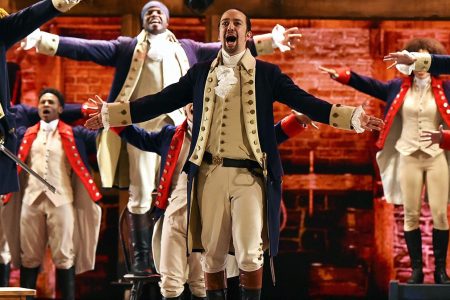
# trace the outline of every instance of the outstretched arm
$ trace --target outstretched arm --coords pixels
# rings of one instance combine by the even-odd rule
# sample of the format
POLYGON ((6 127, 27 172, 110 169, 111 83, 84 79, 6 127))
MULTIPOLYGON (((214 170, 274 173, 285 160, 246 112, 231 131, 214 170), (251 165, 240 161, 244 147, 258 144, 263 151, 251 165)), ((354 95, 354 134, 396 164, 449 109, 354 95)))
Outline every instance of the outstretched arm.
POLYGON ((0 19, 0 38, 6 46, 8 48, 26 36, 44 23, 60 14, 60 13, 68 10, 81 1, 79 0, 44 0, 22 10, 0 19))

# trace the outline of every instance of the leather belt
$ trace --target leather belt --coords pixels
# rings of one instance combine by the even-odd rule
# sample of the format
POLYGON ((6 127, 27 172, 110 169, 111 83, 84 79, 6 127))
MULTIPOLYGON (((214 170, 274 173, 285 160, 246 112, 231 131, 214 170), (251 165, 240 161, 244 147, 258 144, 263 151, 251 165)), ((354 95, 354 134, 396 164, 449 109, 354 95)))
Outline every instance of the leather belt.
POLYGON ((247 159, 235 159, 225 158, 217 156, 213 156, 210 152, 205 152, 203 157, 203 161, 210 165, 220 165, 224 167, 245 168, 250 169, 254 169, 258 168, 261 169, 261 167, 256 161, 247 159))

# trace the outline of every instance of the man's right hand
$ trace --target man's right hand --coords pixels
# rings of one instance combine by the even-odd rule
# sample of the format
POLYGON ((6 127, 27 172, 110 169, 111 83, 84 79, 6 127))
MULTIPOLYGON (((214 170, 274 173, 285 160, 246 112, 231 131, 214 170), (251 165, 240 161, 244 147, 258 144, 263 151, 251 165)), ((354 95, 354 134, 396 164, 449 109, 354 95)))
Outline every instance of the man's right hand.
POLYGON ((339 76, 339 74, 335 69, 323 67, 324 66, 320 66, 317 68, 322 71, 329 74, 332 79, 337 79, 339 76))
POLYGON ((101 96, 96 95, 94 99, 90 98, 88 99, 92 106, 91 108, 96 112, 89 114, 90 118, 86 121, 84 126, 89 129, 94 130, 100 129, 100 128, 104 127, 101 113, 104 103, 106 106, 106 102, 103 101, 100 97, 101 96))

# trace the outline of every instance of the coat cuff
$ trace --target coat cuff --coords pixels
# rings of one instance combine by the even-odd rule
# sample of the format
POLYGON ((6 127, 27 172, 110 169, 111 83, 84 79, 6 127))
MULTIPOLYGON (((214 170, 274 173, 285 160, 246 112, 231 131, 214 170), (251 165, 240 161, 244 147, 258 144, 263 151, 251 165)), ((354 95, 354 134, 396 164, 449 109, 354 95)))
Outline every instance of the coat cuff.
POLYGON ((351 72, 350 69, 343 69, 338 72, 338 76, 336 77, 331 77, 335 80, 343 84, 347 85, 350 80, 351 76, 351 72))
POLYGON ((43 54, 51 56, 55 55, 58 48, 59 42, 59 36, 57 35, 46 32, 41 32, 41 40, 37 43, 36 48, 37 52, 43 54))
POLYGON ((450 150, 450 130, 444 130, 441 138, 440 145, 439 143, 440 148, 447 150, 450 150))
POLYGON ((79 0, 52 0, 53 6, 58 10, 61 12, 66 12, 76 5, 81 1, 79 0))
POLYGON ((117 102, 113 103, 109 103, 107 104, 109 115, 109 123, 110 127, 117 127, 131 125, 132 123, 130 111, 130 107, 129 102, 117 102))
POLYGON ((416 59, 414 69, 416 71, 424 71, 428 72, 429 69, 431 65, 431 61, 432 59, 430 54, 428 53, 415 52, 414 55, 414 56, 416 59))
POLYGON ((298 122, 294 114, 291 114, 281 120, 281 127, 283 132, 290 138, 298 134, 304 130, 306 128, 299 122, 298 122))
POLYGON ((120 136, 120 135, 126 127, 124 126, 122 127, 114 127, 110 128, 111 131, 120 136))
POLYGON ((270 54, 274 53, 274 50, 272 36, 271 34, 263 34, 261 35, 257 35, 253 37, 256 49, 258 55, 263 55, 270 54))
POLYGON ((351 124, 351 120, 356 107, 342 105, 340 104, 336 104, 332 106, 329 119, 329 124, 334 127, 337 128, 349 130, 353 130, 353 126, 351 124))

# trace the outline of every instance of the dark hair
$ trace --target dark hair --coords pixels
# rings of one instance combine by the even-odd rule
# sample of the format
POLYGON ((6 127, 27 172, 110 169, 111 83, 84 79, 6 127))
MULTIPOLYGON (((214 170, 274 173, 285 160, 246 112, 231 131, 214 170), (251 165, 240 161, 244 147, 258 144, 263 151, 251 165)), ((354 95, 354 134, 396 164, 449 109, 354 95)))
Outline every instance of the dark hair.
POLYGON ((220 27, 220 22, 224 13, 230 10, 235 10, 240 12, 245 16, 246 20, 247 33, 249 31, 251 31, 251 21, 249 17, 246 13, 239 9, 235 8, 232 8, 227 10, 221 15, 221 19, 220 17, 218 26, 220 27))
POLYGON ((49 93, 55 95, 58 99, 59 103, 61 107, 64 107, 65 101, 63 94, 58 90, 53 88, 44 88, 40 91, 38 99, 40 99, 44 94, 49 93))
POLYGON ((406 43, 408 44, 403 48, 409 52, 417 52, 420 50, 425 50, 429 52, 431 54, 446 54, 446 50, 444 46, 437 40, 432 38, 415 38, 406 43))

